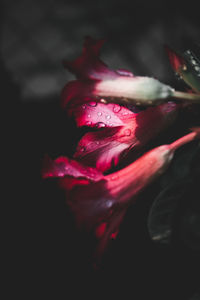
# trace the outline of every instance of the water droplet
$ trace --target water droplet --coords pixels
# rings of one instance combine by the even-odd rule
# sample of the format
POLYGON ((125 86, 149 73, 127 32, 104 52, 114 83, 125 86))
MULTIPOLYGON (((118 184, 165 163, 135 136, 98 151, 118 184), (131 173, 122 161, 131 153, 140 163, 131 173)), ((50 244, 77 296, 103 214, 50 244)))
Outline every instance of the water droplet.
POLYGON ((128 115, 128 112, 124 112, 123 115, 128 115))
POLYGON ((103 114, 100 112, 98 112, 97 115, 100 116, 103 114))
POLYGON ((113 203, 113 201, 111 200, 107 200, 106 205, 107 209, 108 208, 112 207, 113 203))
POLYGON ((187 70, 187 66, 185 64, 182 66, 182 70, 186 71, 187 70))
POLYGON ((58 173, 58 177, 63 177, 64 175, 65 174, 61 171, 59 172, 58 173))
POLYGON ((84 105, 81 106, 83 107, 81 108, 86 109, 86 106, 84 105))
POLYGON ((112 117, 110 115, 106 115, 106 119, 110 119, 112 117))
POLYGON ((89 125, 93 124, 92 123, 91 121, 88 121, 84 124, 89 125))
POLYGON ((111 180, 117 180, 119 178, 117 177, 119 176, 115 175, 111 177, 111 180))
POLYGON ((131 134, 131 130, 130 129, 126 129, 124 132, 124 133, 126 136, 130 136, 131 134))
POLYGON ((197 62, 193 59, 192 58, 191 62, 193 65, 197 65, 197 62))
POLYGON ((88 103, 88 106, 94 107, 98 105, 97 104, 95 101, 92 101, 88 103))
POLYGON ((88 114, 88 118, 92 117, 90 116, 92 115, 88 114))
POLYGON ((96 144, 99 145, 101 143, 98 141, 96 141, 96 144))
POLYGON ((106 104, 108 102, 104 99, 100 99, 100 102, 106 104))
POLYGON ((105 123, 101 122, 98 122, 96 125, 97 128, 102 128, 106 126, 105 123))
POLYGON ((83 153, 84 151, 85 153, 86 148, 83 146, 82 145, 79 149, 79 151, 83 153))
POLYGON ((121 106, 117 105, 114 105, 113 110, 116 114, 117 113, 121 110, 121 106))

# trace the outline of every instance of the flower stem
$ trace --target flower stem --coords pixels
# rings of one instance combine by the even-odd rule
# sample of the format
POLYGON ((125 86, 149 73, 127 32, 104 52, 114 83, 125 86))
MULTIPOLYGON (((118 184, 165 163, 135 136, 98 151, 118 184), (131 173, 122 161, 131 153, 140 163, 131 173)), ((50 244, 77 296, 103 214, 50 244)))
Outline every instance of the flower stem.
POLYGON ((187 93, 178 91, 174 91, 172 98, 173 96, 173 98, 182 100, 187 101, 194 103, 200 103, 200 96, 199 94, 187 93))

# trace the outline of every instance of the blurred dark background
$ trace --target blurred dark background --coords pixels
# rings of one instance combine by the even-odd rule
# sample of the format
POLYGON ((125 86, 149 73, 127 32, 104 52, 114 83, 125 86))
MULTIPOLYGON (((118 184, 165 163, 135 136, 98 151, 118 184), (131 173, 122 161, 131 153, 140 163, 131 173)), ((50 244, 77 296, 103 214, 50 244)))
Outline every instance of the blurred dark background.
MULTIPOLYGON (((140 203, 130 210, 122 227, 120 236, 106 256, 101 269, 97 272, 91 268, 87 245, 87 238, 77 233, 72 218, 65 205, 62 197, 53 182, 44 183, 40 177, 41 163, 46 152, 52 157, 63 155, 71 155, 81 133, 76 131, 74 122, 66 118, 59 105, 61 90, 66 82, 74 77, 62 67, 61 60, 72 59, 80 54, 84 37, 89 35, 95 38, 106 38, 107 42, 103 49, 102 58, 112 68, 127 68, 137 75, 152 76, 175 87, 181 87, 172 71, 163 47, 165 43, 181 52, 200 42, 200 18, 196 2, 140 1, 136 0, 128 1, 103 0, 99 1, 40 0, 3 0, 0 5, 0 50, 1 100, 5 111, 6 155, 2 160, 9 161, 12 165, 6 168, 6 177, 9 183, 7 190, 8 216, 4 228, 10 232, 7 236, 8 244, 7 275, 13 279, 8 287, 10 291, 17 289, 21 294, 25 294, 27 299, 34 293, 45 299, 47 294, 55 292, 54 299, 61 299, 63 295, 68 296, 71 290, 74 294, 80 291, 84 297, 89 291, 95 300, 99 294, 103 297, 110 292, 113 298, 120 290, 136 299, 198 299, 199 275, 194 275, 199 269, 199 254, 180 245, 166 247, 162 245, 156 245, 150 241, 146 227, 146 219, 150 205, 145 202, 140 203)), ((164 135, 167 140, 168 134, 177 138, 191 125, 198 125, 197 116, 191 115, 164 135)), ((156 184, 141 197, 148 198, 150 204, 159 192, 160 185, 156 184)), ((188 193, 196 188, 190 186, 188 193)))

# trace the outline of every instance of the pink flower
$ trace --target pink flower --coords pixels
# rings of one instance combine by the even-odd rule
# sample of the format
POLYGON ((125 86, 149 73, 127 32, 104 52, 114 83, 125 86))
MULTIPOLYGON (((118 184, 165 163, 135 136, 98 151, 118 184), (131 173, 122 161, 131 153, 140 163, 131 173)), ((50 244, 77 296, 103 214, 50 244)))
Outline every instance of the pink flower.
POLYGON ((172 159, 176 149, 188 142, 200 137, 200 129, 196 128, 194 131, 177 140, 169 145, 162 145, 150 151, 128 166, 121 170, 105 176, 99 172, 92 168, 86 168, 76 162, 64 158, 60 158, 54 161, 48 160, 45 164, 43 171, 43 177, 58 177, 59 186, 66 192, 66 202, 71 208, 75 216, 78 226, 89 231, 93 231, 98 241, 98 243, 95 255, 98 258, 103 254, 110 239, 115 238, 127 209, 131 204, 135 202, 138 194, 148 185, 165 171, 172 159))
POLYGON ((117 70, 115 71, 111 70, 100 60, 99 55, 100 49, 104 42, 103 40, 94 41, 94 39, 87 37, 84 44, 82 55, 72 62, 65 61, 64 64, 66 68, 76 75, 77 80, 67 83, 62 92, 62 107, 69 107, 79 104, 91 101, 91 98, 100 100, 103 97, 105 102, 126 103, 141 105, 149 105, 161 103, 163 100, 168 99, 173 96, 174 89, 169 86, 164 84, 153 78, 147 77, 134 76, 131 72, 124 70, 117 70))
MULTIPOLYGON (((99 55, 100 49, 104 41, 102 40, 96 41, 90 38, 87 38, 84 45, 82 55, 72 62, 64 62, 65 66, 76 75, 78 80, 68 83, 65 87, 62 93, 62 106, 67 109, 68 114, 72 115, 75 119, 78 127, 84 126, 96 128, 98 130, 90 132, 83 136, 79 143, 74 156, 77 160, 82 161, 87 165, 94 167, 103 172, 109 170, 112 166, 116 166, 123 155, 131 149, 140 147, 144 145, 166 127, 175 119, 176 113, 181 106, 173 102, 167 102, 163 104, 143 110, 131 104, 128 107, 122 106, 117 103, 106 103, 97 102, 96 95, 94 92, 98 83, 103 82, 107 84, 109 82, 116 83, 116 80, 130 83, 134 86, 138 80, 146 80, 146 77, 135 77, 131 72, 124 70, 119 70, 115 71, 111 70, 100 60, 99 55), (88 93, 88 86, 93 86, 90 95, 88 93)), ((122 86, 124 89, 121 94, 113 94, 118 100, 125 97, 127 92, 128 87, 118 82, 116 86, 122 86)), ((116 98, 108 97, 106 101, 116 102, 116 98)), ((144 90, 148 90, 148 83, 140 91, 141 96, 144 90)), ((116 91, 117 87, 113 87, 113 91, 116 91)))

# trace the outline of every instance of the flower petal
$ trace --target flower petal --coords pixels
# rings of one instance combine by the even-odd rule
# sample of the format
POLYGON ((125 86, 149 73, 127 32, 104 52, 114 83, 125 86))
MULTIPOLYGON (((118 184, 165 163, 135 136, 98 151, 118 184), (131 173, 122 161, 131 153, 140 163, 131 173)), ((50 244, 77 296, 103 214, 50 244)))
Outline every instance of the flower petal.
POLYGON ((107 185, 106 180, 101 180, 95 183, 90 183, 89 186, 79 184, 73 189, 69 192, 68 183, 68 177, 64 177, 59 179, 59 184, 66 192, 67 197, 66 198, 67 203, 71 209, 75 217, 76 223, 80 230, 81 229, 93 233, 97 240, 97 246, 94 255, 95 260, 97 260, 101 257, 107 246, 108 242, 116 236, 119 230, 120 225, 126 212, 127 206, 120 206, 117 200, 112 197, 107 189, 107 185))
POLYGON ((106 176, 102 179, 95 182, 90 182, 82 184, 78 183, 74 188, 69 191, 69 176, 64 176, 59 179, 60 186, 66 191, 66 200, 75 216, 77 224, 80 228, 90 231, 93 231, 99 241, 96 252, 97 257, 103 253, 109 240, 118 232, 119 226, 122 221, 128 207, 132 203, 136 200, 137 194, 143 190, 149 184, 163 173, 169 165, 173 157, 174 151, 185 144, 194 140, 200 137, 199 132, 199 128, 195 128, 193 133, 188 134, 168 145, 164 145, 157 147, 146 153, 141 157, 130 165, 123 169, 112 174, 106 176))
POLYGON ((91 38, 87 38, 84 45, 82 55, 72 62, 65 62, 65 67, 76 75, 78 80, 67 83, 64 88, 61 95, 63 108, 80 103, 88 102, 92 98, 97 98, 99 102, 101 98, 106 98, 107 102, 124 103, 133 103, 137 105, 156 105, 173 96, 174 89, 169 86, 164 84, 153 78, 147 77, 134 76, 132 73, 126 70, 120 69, 116 71, 111 70, 100 60, 99 56, 100 48, 102 44, 102 40, 96 41, 91 38))
POLYGON ((81 160, 87 165, 94 167, 103 172, 106 171, 112 167, 112 165, 117 165, 122 155, 126 149, 128 151, 133 148, 144 145, 157 134, 174 120, 178 107, 173 101, 156 107, 152 107, 138 113, 122 116, 123 126, 107 128, 98 131, 85 134, 78 145, 74 158, 81 160))
POLYGON ((42 176, 43 178, 54 177, 63 177, 67 175, 76 178, 83 178, 88 179, 92 181, 98 181, 103 178, 103 177, 102 173, 93 168, 85 166, 82 164, 74 160, 72 160, 66 157, 60 157, 53 161, 50 157, 46 156, 44 160, 42 172, 42 176))
POLYGON ((108 104, 98 103, 94 101, 90 101, 92 102, 74 107, 71 111, 71 112, 75 118, 78 127, 85 126, 101 128, 106 127, 111 127, 120 126, 124 125, 127 120, 133 117, 135 113, 139 111, 140 110, 135 107, 135 112, 134 112, 127 108, 119 105, 117 104, 111 104, 113 103, 108 104))
POLYGON ((106 40, 100 39, 102 40, 96 40, 90 37, 86 37, 83 47, 82 55, 78 57, 78 58, 71 62, 65 61, 63 62, 66 69, 67 68, 70 72, 74 73, 77 78, 86 79, 98 80, 100 79, 113 78, 117 77, 117 73, 116 72, 109 69, 106 65, 106 64, 101 61, 99 57, 100 50, 105 41, 106 40))

